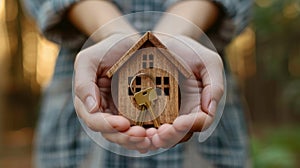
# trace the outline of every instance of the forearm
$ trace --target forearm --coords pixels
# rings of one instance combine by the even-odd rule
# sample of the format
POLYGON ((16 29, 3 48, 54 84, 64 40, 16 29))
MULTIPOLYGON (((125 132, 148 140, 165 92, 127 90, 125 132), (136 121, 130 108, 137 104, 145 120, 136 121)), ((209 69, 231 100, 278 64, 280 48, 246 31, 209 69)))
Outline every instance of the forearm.
POLYGON ((194 38, 198 38, 200 35, 198 30, 199 28, 204 31, 208 30, 216 21, 218 17, 219 13, 219 9, 217 5, 212 2, 205 0, 191 1, 193 0, 185 0, 187 1, 182 1, 170 7, 167 12, 174 15, 164 15, 154 30, 161 32, 165 32, 171 34, 179 34, 188 36, 194 38), (190 24, 186 21, 192 22, 194 24, 190 24), (183 18, 187 20, 183 20, 183 18))
POLYGON ((112 34, 119 33, 130 33, 136 31, 124 20, 120 19, 118 25, 111 23, 112 24, 107 24, 114 19, 118 18, 118 17, 122 16, 121 12, 117 9, 115 5, 108 1, 102 0, 87 0, 79 2, 71 7, 68 13, 68 17, 71 22, 81 31, 88 36, 92 35, 96 31, 101 27, 103 28, 102 30, 97 32, 95 39, 99 41, 103 39, 112 34), (105 24, 108 25, 104 26, 105 24))

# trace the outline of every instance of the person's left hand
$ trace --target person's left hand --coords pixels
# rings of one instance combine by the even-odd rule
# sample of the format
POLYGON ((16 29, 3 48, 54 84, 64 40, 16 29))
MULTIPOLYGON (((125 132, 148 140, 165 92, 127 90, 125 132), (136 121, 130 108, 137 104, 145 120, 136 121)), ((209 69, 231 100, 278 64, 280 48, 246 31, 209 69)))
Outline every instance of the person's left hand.
POLYGON ((200 132, 205 130, 212 124, 217 108, 217 106, 224 92, 223 73, 223 64, 219 55, 215 52, 205 47, 191 38, 184 36, 179 36, 174 39, 166 37, 162 37, 161 40, 168 50, 175 54, 178 59, 183 61, 191 70, 193 72, 194 78, 186 79, 183 83, 181 89, 181 100, 180 116, 176 118, 173 124, 164 124, 157 129, 152 128, 147 130, 147 135, 151 140, 153 145, 158 148, 169 148, 179 143, 184 142, 190 139, 194 132, 200 132))
POLYGON ((128 119, 118 114, 118 110, 116 108, 112 99, 111 90, 111 79, 106 76, 106 73, 135 42, 139 37, 139 35, 127 37, 129 35, 119 34, 114 34, 88 48, 85 49, 78 54, 76 60, 74 68, 75 72, 74 77, 74 94, 75 92, 74 102, 75 108, 78 115, 87 126, 94 131, 101 133, 104 138, 109 141, 118 144, 126 149, 135 150, 144 153, 152 148, 150 139, 146 135, 146 129, 139 126, 130 126, 130 123, 128 119))

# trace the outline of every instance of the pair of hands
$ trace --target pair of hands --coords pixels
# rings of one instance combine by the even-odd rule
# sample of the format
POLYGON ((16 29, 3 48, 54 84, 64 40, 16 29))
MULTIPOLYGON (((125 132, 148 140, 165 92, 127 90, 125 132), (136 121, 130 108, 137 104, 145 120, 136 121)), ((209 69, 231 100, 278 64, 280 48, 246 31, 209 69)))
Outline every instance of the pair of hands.
POLYGON ((192 39, 185 36, 179 36, 172 38, 162 35, 157 35, 162 42, 171 52, 188 66, 194 74, 194 78, 185 80, 183 84, 184 88, 180 88, 182 95, 182 99, 180 111, 180 116, 176 118, 173 124, 164 124, 157 129, 153 128, 146 129, 139 126, 130 126, 129 120, 122 116, 117 115, 117 110, 113 102, 111 92, 111 80, 105 74, 110 68, 138 39, 139 35, 133 35, 129 37, 122 34, 115 34, 110 36, 98 43, 80 52, 77 56, 75 64, 74 89, 75 93, 74 104, 77 113, 90 129, 101 133, 103 137, 112 142, 131 150, 136 150, 142 153, 161 148, 170 148, 178 143, 187 141, 193 134, 193 132, 199 132, 209 127, 213 121, 218 103, 222 96, 224 91, 223 76, 223 64, 218 54, 208 49, 192 39))

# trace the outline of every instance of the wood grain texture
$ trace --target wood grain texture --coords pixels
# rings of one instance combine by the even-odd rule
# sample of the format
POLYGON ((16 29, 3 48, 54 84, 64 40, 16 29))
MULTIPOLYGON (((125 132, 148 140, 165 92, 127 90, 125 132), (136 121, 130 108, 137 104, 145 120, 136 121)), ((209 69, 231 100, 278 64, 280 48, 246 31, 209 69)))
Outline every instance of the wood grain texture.
POLYGON ((163 54, 163 56, 167 57, 172 64, 173 62, 173 66, 175 66, 186 78, 190 78, 192 74, 191 70, 180 60, 176 59, 172 54, 159 39, 150 32, 148 31, 125 53, 107 72, 106 74, 110 79, 116 71, 127 61, 128 61, 131 56, 138 50, 144 47, 143 45, 148 41, 151 42, 152 46, 160 49, 160 50, 163 54))
POLYGON ((109 69, 106 74, 110 79, 114 73, 131 57, 134 53, 135 52, 148 40, 148 32, 142 36, 126 53, 109 69))
MULTIPOLYGON (((133 81, 133 88, 134 92, 139 91, 136 89, 144 89, 150 87, 156 88, 159 94, 157 100, 155 100, 152 107, 156 117, 159 117, 160 124, 169 123, 171 124, 179 114, 179 95, 178 84, 179 72, 188 79, 191 75, 191 71, 172 55, 167 49, 151 32, 146 32, 137 43, 130 48, 107 72, 108 77, 115 75, 118 77, 118 83, 117 94, 118 92, 117 109, 119 110, 119 114, 124 116, 130 120, 132 125, 134 126, 140 113, 141 108, 136 105, 133 95, 129 95, 129 87, 130 79, 139 73, 144 73, 152 77, 152 78, 145 76, 141 76, 141 82, 139 85, 133 81), (161 80, 160 84, 156 84, 154 80, 158 78, 161 80), (164 77, 168 78, 168 82, 164 83, 164 77), (152 61, 150 58, 151 55, 152 61)), ((153 119, 148 111, 144 121, 144 126, 153 126, 153 119)))
MULTIPOLYGON (((159 117, 161 124, 166 123, 172 123, 178 115, 179 108, 178 91, 178 70, 173 65, 166 57, 162 56, 160 51, 156 48, 151 47, 141 50, 134 54, 134 56, 130 58, 130 60, 121 67, 117 73, 119 78, 118 99, 118 103, 117 107, 119 110, 120 114, 131 120, 131 124, 134 125, 137 118, 141 110, 135 105, 133 97, 128 95, 129 80, 128 77, 132 77, 139 73, 144 73, 149 75, 154 78, 161 77, 161 85, 156 85, 152 79, 148 77, 144 76, 141 79, 141 83, 140 88, 143 89, 150 87, 156 87, 157 89, 161 89, 161 93, 155 101, 152 107, 157 117, 159 117), (143 55, 147 54, 153 54, 154 58, 154 68, 147 68, 145 69, 142 67, 143 55), (168 77, 169 79, 168 85, 164 85, 163 81, 163 77, 168 77), (164 88, 169 88, 169 96, 164 96, 164 88)), ((147 113, 146 118, 144 125, 153 125, 151 116, 147 113)), ((135 88, 136 86, 134 83, 133 85, 135 88)))

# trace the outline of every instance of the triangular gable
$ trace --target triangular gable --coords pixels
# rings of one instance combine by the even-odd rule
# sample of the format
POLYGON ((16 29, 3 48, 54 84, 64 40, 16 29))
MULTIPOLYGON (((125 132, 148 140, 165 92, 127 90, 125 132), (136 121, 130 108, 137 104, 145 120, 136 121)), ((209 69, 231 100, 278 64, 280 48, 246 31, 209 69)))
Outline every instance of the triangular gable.
POLYGON ((181 63, 176 59, 174 57, 168 50, 160 41, 157 37, 155 37, 152 33, 148 31, 138 40, 138 42, 133 45, 117 62, 107 71, 106 75, 110 78, 111 78, 116 71, 124 64, 129 60, 132 55, 138 50, 148 41, 149 41, 155 46, 153 47, 157 47, 162 54, 187 78, 188 78, 192 75, 190 71, 181 63))

